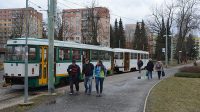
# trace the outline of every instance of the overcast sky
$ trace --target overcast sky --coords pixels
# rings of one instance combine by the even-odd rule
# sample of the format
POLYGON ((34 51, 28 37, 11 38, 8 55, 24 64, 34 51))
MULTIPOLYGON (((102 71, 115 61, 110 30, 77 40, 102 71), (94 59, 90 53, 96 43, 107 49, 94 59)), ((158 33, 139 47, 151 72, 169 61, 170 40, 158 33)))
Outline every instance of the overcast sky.
MULTIPOLYGON (((116 18, 122 18, 124 24, 131 24, 146 18, 151 14, 151 8, 161 4, 165 0, 96 0, 97 6, 101 6, 109 8, 111 16, 111 24, 113 24, 113 22, 115 19, 116 18)), ((81 8, 89 6, 91 6, 91 1, 93 0, 57 0, 58 2, 58 8, 62 10, 63 9, 77 8, 81 8)), ((0 0, 1 2, 0 7, 1 9, 8 8, 20 8, 25 7, 26 1, 27 0, 0 0)), ((29 6, 33 7, 38 10, 46 10, 47 8, 47 0, 29 0, 29 6), (37 6, 43 7, 40 9, 37 6)), ((46 18, 46 12, 44 11, 39 11, 42 12, 44 14, 44 18, 46 18)))

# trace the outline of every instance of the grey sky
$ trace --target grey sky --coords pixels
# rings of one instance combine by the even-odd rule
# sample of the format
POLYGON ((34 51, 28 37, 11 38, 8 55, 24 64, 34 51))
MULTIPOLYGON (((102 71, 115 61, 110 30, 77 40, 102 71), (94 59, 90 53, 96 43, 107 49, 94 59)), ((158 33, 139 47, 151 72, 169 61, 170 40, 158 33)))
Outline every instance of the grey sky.
MULTIPOLYGON (((146 18, 151 14, 151 8, 154 6, 159 5, 165 0, 96 0, 98 6, 108 7, 110 9, 111 17, 111 24, 113 24, 114 19, 122 17, 124 24, 131 24, 146 18)), ((82 8, 88 6, 90 6, 92 0, 57 0, 58 2, 58 8, 62 9, 77 8, 82 8)), ((1 2, 0 7, 1 9, 6 8, 20 8, 25 7, 25 1, 27 0, 0 0, 1 2)), ((30 0, 29 6, 33 7, 38 10, 43 10, 38 8, 36 7, 39 6, 46 10, 47 8, 47 0, 30 0)), ((46 16, 45 11, 39 11, 42 12, 44 14, 44 18, 46 18, 46 16)))

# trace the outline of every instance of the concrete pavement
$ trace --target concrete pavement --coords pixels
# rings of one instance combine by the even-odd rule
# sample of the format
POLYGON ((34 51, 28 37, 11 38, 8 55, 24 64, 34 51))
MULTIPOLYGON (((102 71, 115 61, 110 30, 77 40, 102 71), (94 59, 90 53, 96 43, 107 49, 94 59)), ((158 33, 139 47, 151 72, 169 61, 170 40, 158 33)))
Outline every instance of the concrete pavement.
MULTIPOLYGON (((54 100, 56 101, 52 104, 48 103, 45 103, 46 101, 39 106, 29 111, 30 112, 58 112, 56 111, 63 112, 115 112, 143 112, 144 104, 147 95, 152 86, 159 82, 156 71, 152 74, 154 74, 152 80, 142 79, 137 79, 137 77, 145 74, 145 70, 140 74, 137 72, 126 73, 124 74, 112 76, 105 79, 104 86, 103 96, 101 97, 96 97, 94 85, 94 82, 93 85, 93 92, 91 96, 88 96, 84 94, 84 89, 83 84, 80 84, 80 95, 75 96, 71 96, 65 93, 65 94, 55 99, 47 99, 50 100, 54 100)), ((178 68, 176 67, 165 70, 167 77, 176 73, 178 68)), ((62 90, 65 91, 65 90, 69 91, 69 87, 67 87, 62 90)))

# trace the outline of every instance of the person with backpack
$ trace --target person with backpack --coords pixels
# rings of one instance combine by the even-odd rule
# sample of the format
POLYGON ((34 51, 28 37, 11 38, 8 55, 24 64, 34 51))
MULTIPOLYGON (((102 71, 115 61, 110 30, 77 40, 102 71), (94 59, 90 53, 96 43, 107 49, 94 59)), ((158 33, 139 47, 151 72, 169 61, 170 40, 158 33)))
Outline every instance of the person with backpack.
POLYGON ((91 95, 92 87, 92 81, 93 75, 94 65, 88 61, 90 60, 86 58, 85 61, 85 65, 84 63, 82 72, 84 76, 84 82, 85 90, 85 94, 91 95))
POLYGON ((141 72, 141 68, 143 65, 143 61, 140 59, 139 58, 137 63, 138 69, 140 74, 141 72))
POLYGON ((156 69, 158 76, 159 81, 160 80, 162 71, 163 71, 163 65, 161 61, 157 61, 155 65, 155 71, 156 69))
POLYGON ((72 60, 72 64, 70 65, 69 66, 67 70, 68 74, 69 74, 70 88, 70 94, 69 92, 70 95, 74 94, 73 86, 75 83, 76 90, 76 94, 78 94, 79 90, 79 81, 80 71, 80 67, 76 64, 76 60, 72 60))
POLYGON ((152 79, 152 72, 154 68, 154 63, 153 65, 152 59, 149 59, 149 62, 148 62, 146 67, 148 80, 151 79, 152 79))
POLYGON ((96 89, 97 95, 95 96, 100 97, 102 96, 103 86, 104 79, 106 75, 107 72, 106 69, 103 64, 101 60, 100 59, 97 63, 97 65, 95 67, 95 75, 96 89), (100 92, 99 89, 99 85, 100 87, 100 92))

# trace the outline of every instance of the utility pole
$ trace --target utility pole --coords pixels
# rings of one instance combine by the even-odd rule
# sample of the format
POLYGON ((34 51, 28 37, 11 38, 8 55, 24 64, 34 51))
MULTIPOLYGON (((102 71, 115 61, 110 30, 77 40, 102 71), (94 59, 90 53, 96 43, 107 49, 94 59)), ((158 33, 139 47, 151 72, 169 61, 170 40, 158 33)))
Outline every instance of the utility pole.
POLYGON ((28 103, 28 44, 29 30, 29 18, 28 14, 29 16, 28 7, 28 0, 26 0, 26 10, 25 8, 26 12, 25 10, 26 14, 26 32, 25 47, 25 69, 24 84, 24 104, 27 103, 28 103))
POLYGON ((168 40, 167 27, 167 23, 166 26, 166 40, 165 53, 165 65, 167 68, 168 64, 168 40))
POLYGON ((54 75, 54 30, 55 22, 56 10, 57 0, 48 0, 48 38, 49 42, 48 49, 48 90, 49 94, 55 93, 54 92, 55 88, 54 85, 54 81, 55 83, 54 78, 55 80, 54 75))
MULTIPOLYGON (((173 62, 173 36, 171 38, 171 65, 173 62)), ((173 31, 172 30, 172 35, 173 35, 173 31)))

